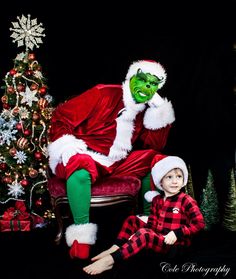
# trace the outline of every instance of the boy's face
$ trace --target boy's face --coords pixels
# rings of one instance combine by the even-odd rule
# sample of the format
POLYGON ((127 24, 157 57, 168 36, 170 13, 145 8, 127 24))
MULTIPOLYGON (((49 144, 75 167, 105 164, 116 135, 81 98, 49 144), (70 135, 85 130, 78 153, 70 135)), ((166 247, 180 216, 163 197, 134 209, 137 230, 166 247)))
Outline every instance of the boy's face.
POLYGON ((161 185, 165 194, 166 197, 171 196, 172 196, 178 193, 182 187, 184 182, 184 177, 182 171, 182 170, 177 168, 170 171, 163 177, 161 181, 161 185))
POLYGON ((136 75, 133 76, 130 80, 130 90, 133 98, 136 102, 137 103, 145 103, 149 101, 157 91, 160 80, 154 75, 148 74, 150 73, 145 74, 140 70, 138 70, 136 75))

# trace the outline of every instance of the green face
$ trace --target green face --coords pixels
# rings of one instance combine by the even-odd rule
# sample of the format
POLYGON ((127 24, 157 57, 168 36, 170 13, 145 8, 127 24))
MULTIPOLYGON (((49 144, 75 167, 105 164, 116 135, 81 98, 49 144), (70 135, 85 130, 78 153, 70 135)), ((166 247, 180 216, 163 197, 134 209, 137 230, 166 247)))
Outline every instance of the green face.
POLYGON ((130 80, 130 89, 133 99, 138 103, 144 103, 149 101, 157 91, 159 83, 160 83, 160 79, 154 75, 148 74, 150 73, 145 74, 139 69, 137 72, 137 74, 133 76, 130 80))

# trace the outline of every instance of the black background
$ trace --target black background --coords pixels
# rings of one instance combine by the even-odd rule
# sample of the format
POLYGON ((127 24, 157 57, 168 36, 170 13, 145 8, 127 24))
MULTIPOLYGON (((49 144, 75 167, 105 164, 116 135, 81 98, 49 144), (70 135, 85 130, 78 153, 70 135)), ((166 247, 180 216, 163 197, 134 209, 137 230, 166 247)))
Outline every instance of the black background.
POLYGON ((213 168, 218 176, 220 197, 225 196, 228 191, 225 183, 227 170, 235 166, 235 95, 233 89, 236 83, 236 52, 234 47, 236 43, 236 22, 234 14, 235 1, 231 0, 223 4, 209 1, 197 1, 192 3, 164 1, 132 2, 127 3, 117 2, 84 2, 67 1, 62 3, 45 1, 36 2, 30 1, 8 1, 1 7, 0 28, 0 75, 3 79, 6 73, 12 68, 14 59, 17 53, 24 51, 23 47, 19 48, 11 41, 9 29, 18 16, 30 14, 32 19, 37 18, 43 25, 46 35, 39 49, 34 49, 37 59, 42 66, 43 72, 48 79, 49 93, 53 96, 55 105, 72 96, 80 93, 99 83, 109 84, 120 83, 124 80, 129 65, 134 61, 140 59, 152 59, 160 62, 166 69, 168 77, 165 85, 159 93, 171 100, 175 109, 176 119, 169 137, 165 153, 182 156, 185 160, 191 164, 195 178, 196 195, 199 196, 204 183, 201 179, 209 168, 213 168))
POLYGON ((218 168, 229 168, 234 166, 235 131, 235 97, 234 92, 236 69, 235 65, 236 55, 233 47, 236 42, 236 26, 233 12, 235 4, 233 0, 222 4, 209 1, 199 1, 191 3, 165 1, 133 2, 126 3, 118 2, 84 2, 68 1, 61 3, 45 1, 36 2, 30 1, 23 1, 19 2, 9 1, 1 8, 0 27, 0 76, 3 78, 13 65, 13 60, 19 52, 24 51, 23 47, 19 48, 11 41, 9 28, 12 27, 11 22, 17 21, 17 16, 31 14, 31 18, 37 18, 43 25, 46 35, 39 49, 34 49, 37 59, 42 66, 43 72, 48 79, 49 93, 53 96, 55 105, 72 96, 80 93, 99 83, 109 84, 122 82, 129 66, 133 61, 140 59, 153 59, 160 62, 166 69, 168 75, 166 84, 159 93, 171 100, 175 109, 176 120, 170 135, 165 152, 182 156, 188 161, 199 169, 218 168))
MULTIPOLYGON (((182 156, 192 167, 196 195, 199 199, 208 168, 212 168, 217 179, 217 187, 222 209, 228 192, 227 185, 227 171, 235 165, 235 97, 233 89, 236 83, 236 53, 233 46, 236 42, 236 31, 234 1, 229 1, 219 4, 207 1, 190 1, 186 3, 178 1, 146 1, 125 3, 109 1, 108 3, 87 1, 66 1, 62 3, 46 1, 8 1, 1 7, 0 28, 0 81, 12 67, 15 56, 25 50, 12 43, 9 29, 18 16, 30 14, 32 19, 37 18, 38 22, 42 22, 46 35, 40 48, 34 50, 37 59, 42 66, 43 72, 48 79, 49 93, 53 96, 55 105, 71 96, 78 94, 99 83, 110 84, 122 82, 129 66, 133 61, 141 59, 153 59, 160 62, 167 70, 167 81, 160 93, 170 99, 175 109, 176 119, 170 134, 165 152, 174 155, 182 156)), ((38 245, 39 253, 36 257, 37 261, 41 257, 42 247, 38 245)), ((14 245, 20 246, 15 239, 14 245)), ((10 261, 12 253, 8 251, 10 261)))

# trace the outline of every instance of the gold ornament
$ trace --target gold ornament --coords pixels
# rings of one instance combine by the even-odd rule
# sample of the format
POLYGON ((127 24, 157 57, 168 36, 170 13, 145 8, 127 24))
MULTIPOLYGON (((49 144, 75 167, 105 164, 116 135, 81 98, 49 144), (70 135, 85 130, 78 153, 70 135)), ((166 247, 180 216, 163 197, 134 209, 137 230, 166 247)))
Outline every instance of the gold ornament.
POLYGON ((34 169, 30 169, 29 174, 30 177, 32 178, 36 178, 38 175, 38 171, 34 169))
POLYGON ((1 98, 2 103, 8 103, 8 96, 7 95, 3 95, 1 98))
POLYGON ((46 108, 42 110, 42 115, 43 115, 45 119, 50 120, 52 116, 53 110, 55 109, 51 108, 46 108))

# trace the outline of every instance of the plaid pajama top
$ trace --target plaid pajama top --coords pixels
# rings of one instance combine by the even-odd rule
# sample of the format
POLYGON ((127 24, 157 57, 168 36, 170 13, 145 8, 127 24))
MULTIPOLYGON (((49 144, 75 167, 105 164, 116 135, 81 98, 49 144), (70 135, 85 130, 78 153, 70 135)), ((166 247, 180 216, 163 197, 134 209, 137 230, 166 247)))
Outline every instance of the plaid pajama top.
POLYGON ((161 194, 155 197, 152 202, 151 211, 146 227, 151 229, 158 233, 165 235, 170 231, 174 231, 177 238, 176 244, 185 245, 190 245, 190 241, 191 235, 203 229, 205 225, 202 213, 201 213, 196 201, 190 196, 183 192, 181 192, 173 196, 164 199, 164 195, 161 194))
POLYGON ((182 192, 181 192, 173 196, 165 198, 163 195, 159 195, 154 198, 152 203, 151 210, 147 223, 144 222, 136 216, 129 216, 124 222, 115 244, 121 247, 111 254, 115 262, 116 261, 129 258, 137 253, 144 248, 151 249, 158 253, 166 253, 174 246, 189 246, 191 243, 191 236, 204 228, 205 225, 204 220, 196 201, 188 195, 182 192), (163 237, 171 231, 174 232, 178 240, 172 245, 165 244, 163 237))

